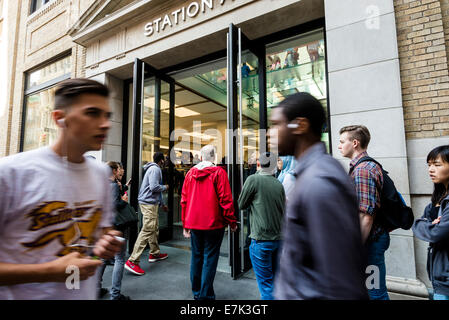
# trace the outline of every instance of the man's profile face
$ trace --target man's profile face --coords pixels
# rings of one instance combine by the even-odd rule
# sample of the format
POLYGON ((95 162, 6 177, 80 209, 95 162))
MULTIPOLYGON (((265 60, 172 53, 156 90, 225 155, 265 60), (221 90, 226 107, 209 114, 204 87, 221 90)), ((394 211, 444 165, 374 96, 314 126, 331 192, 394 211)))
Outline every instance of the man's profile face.
POLYGON ((340 138, 338 148, 343 157, 347 158, 352 159, 354 152, 353 139, 350 137, 349 132, 343 132, 340 136, 340 138))
POLYGON ((288 120, 284 114, 282 107, 273 108, 270 119, 272 124, 268 132, 268 136, 269 140, 270 148, 272 152, 277 148, 278 154, 282 156, 287 155, 294 155, 295 141, 296 137, 291 133, 291 129, 287 128, 288 120))
POLYGON ((75 145, 81 149, 86 151, 93 150, 100 150, 107 137, 107 133, 110 128, 110 120, 111 113, 108 101, 108 98, 94 94, 81 94, 74 104, 70 106, 65 117, 66 128, 65 129, 66 138, 69 139, 71 145, 75 145))

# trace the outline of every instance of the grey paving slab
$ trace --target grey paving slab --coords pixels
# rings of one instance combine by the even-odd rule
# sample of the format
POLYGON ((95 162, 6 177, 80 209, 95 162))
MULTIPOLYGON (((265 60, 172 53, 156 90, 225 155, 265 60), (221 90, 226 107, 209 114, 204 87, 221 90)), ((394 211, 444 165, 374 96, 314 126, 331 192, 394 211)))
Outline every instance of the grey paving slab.
MULTIPOLYGON (((148 249, 142 254, 140 266, 147 273, 143 276, 136 276, 125 270, 122 282, 122 293, 129 296, 134 300, 193 300, 190 281, 190 251, 170 246, 161 245, 161 252, 168 253, 169 257, 165 260, 154 263, 148 263, 148 249)), ((228 258, 221 255, 214 283, 214 288, 217 300, 260 300, 260 297, 253 271, 236 280, 233 280, 230 273, 230 269, 228 265, 228 258)), ((103 278, 103 288, 111 289, 111 284, 112 266, 107 266, 103 278)), ((109 299, 109 293, 103 299, 109 299)))

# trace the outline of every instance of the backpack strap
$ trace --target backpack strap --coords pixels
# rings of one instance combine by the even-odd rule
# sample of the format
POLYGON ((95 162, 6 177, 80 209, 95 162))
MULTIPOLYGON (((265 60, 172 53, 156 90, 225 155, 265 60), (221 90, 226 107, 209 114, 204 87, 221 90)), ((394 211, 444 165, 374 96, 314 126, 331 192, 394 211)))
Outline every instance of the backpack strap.
POLYGON ((356 164, 351 168, 349 173, 351 174, 356 167, 363 162, 369 162, 367 161, 373 162, 380 166, 381 170, 383 170, 383 168, 381 164, 374 159, 368 156, 365 156, 358 160, 356 164))

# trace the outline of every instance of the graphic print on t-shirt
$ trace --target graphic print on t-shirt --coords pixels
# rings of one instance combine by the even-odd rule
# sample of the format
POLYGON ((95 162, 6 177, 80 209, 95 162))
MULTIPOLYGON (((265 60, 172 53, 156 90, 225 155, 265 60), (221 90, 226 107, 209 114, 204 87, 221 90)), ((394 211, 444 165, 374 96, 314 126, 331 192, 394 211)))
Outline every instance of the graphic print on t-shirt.
POLYGON ((62 247, 60 251, 56 253, 56 256, 63 256, 75 251, 83 253, 87 251, 87 247, 70 247, 70 245, 76 244, 81 241, 86 242, 87 246, 95 243, 95 232, 102 216, 102 206, 94 206, 95 200, 91 200, 80 203, 75 203, 74 208, 70 208, 66 202, 60 201, 52 201, 41 204, 30 212, 26 217, 31 219, 31 224, 28 230, 33 231, 50 230, 43 234, 40 232, 33 241, 22 243, 22 245, 30 250, 35 250, 46 246, 54 241, 59 242, 62 247), (67 223, 69 220, 74 222, 61 228, 53 228, 56 226, 67 223))

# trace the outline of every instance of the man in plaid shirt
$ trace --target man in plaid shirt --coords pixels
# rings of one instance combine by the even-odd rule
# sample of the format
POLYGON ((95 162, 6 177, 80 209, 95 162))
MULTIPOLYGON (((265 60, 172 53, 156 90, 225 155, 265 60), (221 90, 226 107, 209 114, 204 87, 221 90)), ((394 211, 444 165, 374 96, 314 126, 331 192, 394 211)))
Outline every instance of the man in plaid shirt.
POLYGON ((385 251, 388 249, 390 242, 389 232, 376 221, 376 214, 380 207, 381 192, 383 185, 383 177, 381 167, 373 161, 366 161, 362 162, 357 165, 357 162, 364 157, 368 156, 367 149, 370 139, 370 134, 368 129, 364 126, 358 125, 343 127, 340 131, 340 143, 338 148, 344 157, 351 159, 350 166, 350 175, 354 182, 359 203, 359 210, 362 239, 367 250, 367 260, 369 266, 377 266, 379 271, 379 287, 368 290, 371 300, 389 300, 386 284, 385 251))

